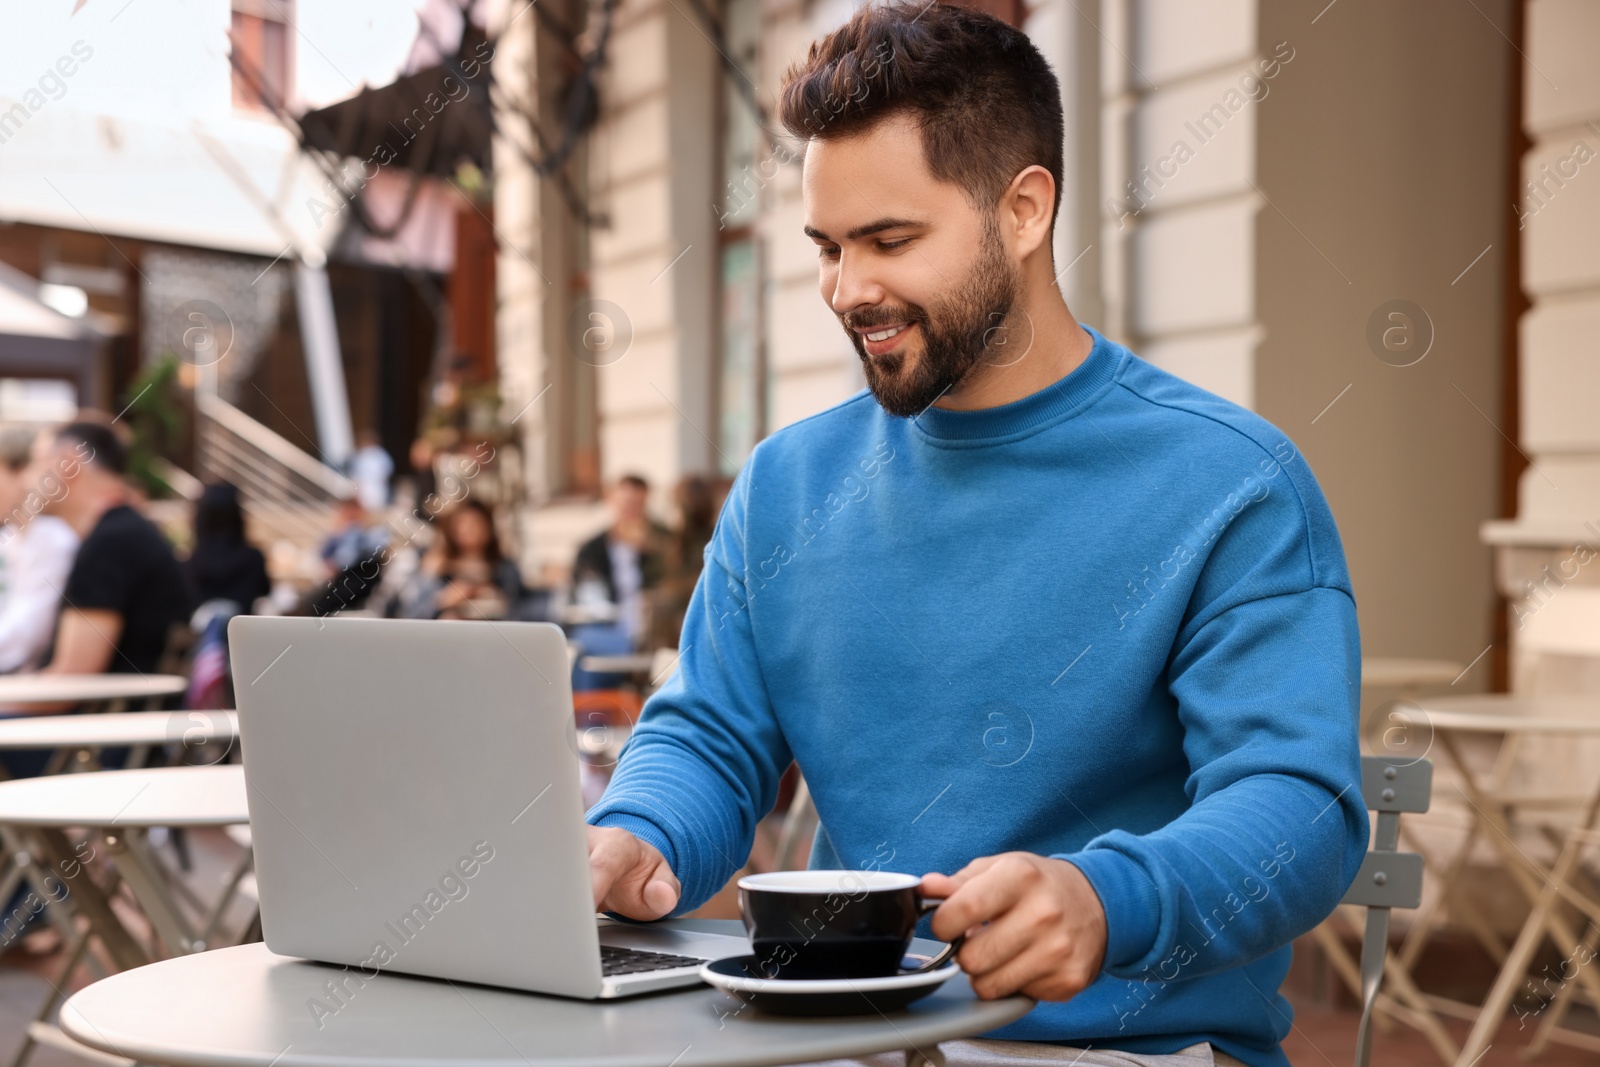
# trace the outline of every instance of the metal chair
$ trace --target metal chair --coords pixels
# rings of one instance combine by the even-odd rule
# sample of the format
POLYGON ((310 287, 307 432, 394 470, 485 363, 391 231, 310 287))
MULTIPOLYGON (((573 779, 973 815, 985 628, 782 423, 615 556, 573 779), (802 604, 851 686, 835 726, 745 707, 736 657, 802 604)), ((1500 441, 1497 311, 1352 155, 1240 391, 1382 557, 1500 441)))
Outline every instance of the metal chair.
POLYGON ((1398 851, 1400 813, 1425 813, 1431 804, 1432 761, 1369 756, 1362 757, 1362 793, 1368 809, 1377 814, 1372 847, 1340 904, 1365 907, 1366 915, 1359 969, 1336 932, 1326 921, 1313 931, 1334 967, 1363 1001, 1359 1028, 1356 1067, 1368 1067, 1376 1012, 1381 996, 1383 1011, 1421 1030, 1445 1062, 1454 1062, 1458 1050, 1427 1001, 1388 946, 1391 909, 1417 907, 1421 900, 1423 861, 1420 854, 1398 851), (1394 988, 1394 995, 1379 992, 1386 975, 1394 988))

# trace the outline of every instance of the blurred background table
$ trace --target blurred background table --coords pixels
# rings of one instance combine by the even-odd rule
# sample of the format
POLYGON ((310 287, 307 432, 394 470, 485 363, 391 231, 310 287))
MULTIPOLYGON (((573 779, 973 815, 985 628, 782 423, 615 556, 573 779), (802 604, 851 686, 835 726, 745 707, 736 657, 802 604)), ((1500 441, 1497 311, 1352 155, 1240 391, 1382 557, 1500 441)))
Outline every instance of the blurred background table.
POLYGON ((230 743, 237 739, 237 715, 232 709, 211 711, 161 711, 129 712, 112 715, 88 715, 82 714, 23 716, 0 720, 0 750, 50 748, 82 749, 124 745, 145 746, 173 743, 191 747, 210 742, 230 743))
POLYGON ((208 946, 252 859, 248 852, 240 859, 215 903, 198 900, 150 849, 145 834, 153 827, 222 826, 249 822, 242 765, 212 767, 183 767, 62 774, 0 782, 0 822, 46 883, 53 877, 63 889, 59 894, 46 891, 45 906, 67 939, 68 952, 50 993, 34 1019, 12 1064, 21 1065, 36 1043, 60 1044, 59 1034, 47 1021, 94 939, 98 940, 115 967, 138 968, 164 950, 143 944, 111 907, 119 880, 126 883, 167 953, 199 952, 208 946), (97 882, 91 866, 99 851, 101 845, 113 866, 103 883, 97 882), (77 827, 90 830, 90 836, 75 843, 66 832, 77 827))
POLYGON ((0 705, 22 703, 67 701, 84 703, 164 697, 184 693, 188 685, 187 679, 177 675, 109 674, 75 675, 34 673, 0 676, 0 705))
POLYGON ((590 672, 606 674, 644 674, 650 672, 655 661, 654 655, 650 653, 630 653, 626 654, 598 654, 581 656, 578 663, 581 668, 590 672))
MULTIPOLYGON (((205 745, 226 745, 211 761, 227 756, 237 738, 237 715, 232 710, 217 711, 131 712, 119 714, 76 714, 53 716, 26 716, 0 720, 0 750, 60 749, 46 769, 48 775, 62 769, 95 769, 95 752, 109 746, 132 746, 123 767, 141 767, 149 750, 155 746, 180 745, 186 754, 206 751, 205 745)), ((48 888, 40 882, 42 872, 11 827, 0 821, 0 838, 5 844, 5 856, 0 862, 0 901, 10 901, 19 883, 28 879, 35 891, 48 897, 48 888)))
MULTIPOLYGON (((1600 816, 1600 778, 1576 795, 1543 789, 1537 761, 1518 757, 1524 742, 1555 738, 1568 745, 1580 738, 1600 737, 1600 715, 1595 701, 1589 698, 1487 694, 1424 699, 1393 714, 1417 731, 1414 744, 1442 752, 1455 778, 1450 788, 1465 804, 1474 825, 1447 865, 1429 858, 1445 890, 1440 906, 1459 888, 1474 841, 1483 840, 1492 848, 1531 908, 1515 945, 1507 952, 1490 933, 1479 933, 1500 966, 1496 981, 1481 1006, 1463 1005, 1437 997, 1430 998, 1440 1010, 1474 1021, 1457 1061, 1459 1067, 1475 1063, 1487 1049, 1526 975, 1542 940, 1548 935, 1563 954, 1582 944, 1594 951, 1600 926, 1600 904, 1578 866, 1583 852, 1574 844, 1591 835, 1600 816), (1486 768, 1470 747, 1476 738, 1500 739, 1491 764, 1486 768), (1534 858, 1529 846, 1541 840, 1557 853, 1547 861, 1534 858), (1589 921, 1573 926, 1571 908, 1575 909, 1589 921), (1513 772, 1524 766, 1521 782, 1513 772)), ((1581 987, 1594 1004, 1600 1004, 1600 977, 1580 968, 1574 982, 1563 982, 1552 1011, 1541 1020, 1529 1053, 1537 1054, 1551 1039, 1594 1049, 1600 1045, 1592 1036, 1567 1031, 1558 1026, 1571 996, 1581 987)), ((1430 934, 1437 910, 1421 911, 1398 955, 1403 967, 1411 967, 1430 934)))
POLYGON ((1444 660, 1375 657, 1363 659, 1361 684, 1375 688, 1412 689, 1450 685, 1463 673, 1464 667, 1459 662, 1444 660))

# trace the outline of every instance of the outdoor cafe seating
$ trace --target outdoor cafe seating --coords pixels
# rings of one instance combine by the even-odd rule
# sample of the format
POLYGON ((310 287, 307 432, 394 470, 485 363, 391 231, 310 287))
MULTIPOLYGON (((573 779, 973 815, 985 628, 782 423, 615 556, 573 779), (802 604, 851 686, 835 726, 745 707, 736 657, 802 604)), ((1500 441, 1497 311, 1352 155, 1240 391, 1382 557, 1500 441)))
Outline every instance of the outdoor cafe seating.
MULTIPOLYGON (((1600 885, 1593 873, 1600 854, 1600 778, 1589 761, 1560 760, 1563 751, 1600 737, 1600 719, 1582 697, 1451 694, 1466 666, 1455 662, 1368 661, 1363 793, 1374 815, 1374 847, 1340 909, 1308 937, 1361 1011, 1353 1026, 1360 1065, 1404 1027, 1419 1032, 1438 1062, 1468 1067, 1491 1045, 1508 1014, 1531 1024, 1524 1053, 1536 1057, 1554 1044, 1600 1050, 1600 1041, 1572 1024, 1573 1008, 1600 1006, 1600 972, 1586 965, 1600 949, 1600 885), (1434 990, 1424 963, 1445 937, 1467 940, 1495 969, 1494 979, 1475 1001, 1434 990), (1501 872, 1517 902, 1517 930, 1507 934, 1504 896, 1488 902, 1476 891, 1484 871, 1501 872), (1558 966, 1541 973, 1538 968, 1559 949, 1558 966), (1544 999, 1528 1000, 1536 980, 1544 999)), ((47 919, 65 937, 48 992, 9 1063, 21 1067, 39 1045, 81 1050, 56 1024, 62 1003, 75 987, 150 963, 260 940, 253 910, 250 842, 232 713, 127 709, 183 692, 181 676, 53 682, 59 692, 90 702, 80 714, 0 721, 0 746, 54 751, 46 777, 0 784, 0 890, 28 884, 47 899, 47 919), (170 834, 227 826, 232 858, 208 885, 196 884, 170 834), (60 900, 48 892, 50 871, 68 869, 92 847, 99 857, 60 900), (182 756, 203 742, 211 765, 144 770, 182 756), (121 770, 98 770, 97 752, 118 745, 133 753, 121 770)), ((644 703, 676 667, 675 649, 640 655, 591 655, 570 644, 567 666, 618 675, 622 685, 574 694, 574 728, 589 801, 600 791, 644 703)), ((817 819, 804 778, 791 767, 774 814, 762 823, 747 871, 803 867, 817 819)))

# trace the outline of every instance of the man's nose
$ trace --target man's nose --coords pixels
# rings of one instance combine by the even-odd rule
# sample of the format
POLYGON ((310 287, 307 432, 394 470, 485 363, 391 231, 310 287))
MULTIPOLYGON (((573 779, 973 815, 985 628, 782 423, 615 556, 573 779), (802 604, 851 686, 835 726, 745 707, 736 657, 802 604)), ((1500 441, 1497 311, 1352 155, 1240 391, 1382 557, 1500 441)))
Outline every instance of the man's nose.
POLYGON ((841 254, 834 281, 830 304, 836 314, 842 315, 856 309, 880 303, 883 295, 881 287, 862 264, 850 261, 847 255, 841 254))

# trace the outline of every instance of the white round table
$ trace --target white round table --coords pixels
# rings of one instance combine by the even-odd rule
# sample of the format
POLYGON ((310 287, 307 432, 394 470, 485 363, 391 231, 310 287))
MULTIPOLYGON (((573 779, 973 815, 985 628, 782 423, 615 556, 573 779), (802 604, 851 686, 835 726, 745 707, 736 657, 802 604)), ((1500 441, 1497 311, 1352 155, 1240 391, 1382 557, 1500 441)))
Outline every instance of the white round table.
POLYGON ((231 742, 237 738, 237 716, 234 710, 196 711, 159 711, 110 714, 78 714, 0 718, 0 749, 81 748, 128 745, 182 744, 190 747, 206 742, 231 742))
POLYGON ((599 674, 637 674, 649 672, 653 666, 654 658, 653 654, 635 653, 631 654, 594 654, 581 656, 578 662, 579 667, 586 671, 599 674))
POLYGON ((1401 689, 1449 685, 1464 672, 1463 665, 1454 661, 1377 657, 1363 660, 1361 667, 1361 682, 1364 687, 1401 689))
MULTIPOLYGON (((319 999, 332 1007, 327 982, 346 978, 341 969, 276 955, 258 943, 170 959, 108 977, 74 994, 61 1009, 60 1025, 70 1037, 93 1048, 143 1063, 204 1067, 539 1067, 754 1067, 911 1049, 937 1061, 936 1043, 984 1033, 1022 1017, 1036 1002, 1022 996, 986 1001, 975 998, 965 976, 958 974, 928 997, 894 1013, 811 1018, 765 1015, 708 986, 607 1001, 586 1001, 386 973, 349 982, 335 1012, 319 1015, 308 1009, 308 1000, 319 999)), ((685 925, 739 934, 742 924, 728 921, 676 920, 685 925)))
MULTIPOLYGON (((1474 1022, 1457 1061, 1461 1064, 1477 1063, 1506 1014, 1519 987, 1529 978, 1533 955, 1547 935, 1557 949, 1579 944, 1578 931, 1555 906, 1560 893, 1600 908, 1600 903, 1585 896, 1573 873, 1583 851, 1573 849, 1571 835, 1553 865, 1537 861, 1515 843, 1517 800, 1500 794, 1499 773, 1478 771, 1458 743, 1462 735, 1502 735, 1504 746, 1531 735, 1561 738, 1600 737, 1600 701, 1584 697, 1489 694, 1421 699, 1390 714, 1416 730, 1430 749, 1435 739, 1461 779, 1456 788, 1469 806, 1476 830, 1498 854, 1504 868, 1529 901, 1530 912, 1474 1022)), ((1591 833, 1600 818, 1600 787, 1599 783, 1574 814, 1573 834, 1591 833)), ((1446 874, 1445 893, 1449 895, 1468 850, 1464 846, 1446 874)), ((1600 995, 1600 982, 1579 972, 1591 995, 1600 995)))
POLYGON ((619 612, 615 605, 607 603, 595 603, 591 604, 569 604, 560 610, 560 621, 566 625, 581 625, 593 623, 610 623, 617 619, 619 612))
POLYGON ((183 677, 175 675, 120 674, 66 675, 36 673, 0 675, 0 705, 65 701, 86 702, 148 698, 180 694, 186 691, 188 683, 183 677))
POLYGON ((249 822, 243 766, 237 764, 208 767, 180 767, 67 774, 0 782, 0 823, 17 826, 62 828, 83 827, 217 826, 249 822))
POLYGON ((1535 696, 1504 694, 1479 694, 1445 697, 1422 698, 1396 707, 1392 714, 1416 725, 1429 725, 1452 731, 1491 733, 1501 732, 1591 734, 1600 733, 1600 699, 1574 696, 1535 696))
MULTIPOLYGON (((70 808, 90 799, 96 784, 107 780, 97 774, 55 774, 76 752, 76 766, 94 767, 96 750, 112 746, 132 746, 127 760, 131 766, 142 762, 146 751, 161 745, 181 745, 189 756, 211 741, 226 744, 205 752, 214 762, 228 755, 237 736, 237 714, 230 710, 27 716, 0 720, 0 750, 59 749, 44 778, 23 779, 6 786, 18 807, 13 826, 0 821, 0 840, 5 846, 0 865, 0 899, 9 899, 19 883, 27 880, 38 894, 48 896, 46 876, 61 859, 60 850, 72 847, 59 831, 37 830, 29 835, 20 828, 36 824, 21 817, 21 807, 53 814, 60 793, 65 790, 80 797, 70 808), (45 862, 35 863, 35 850, 45 862)), ((238 814, 243 805, 221 791, 233 788, 227 771, 213 781, 207 806, 215 813, 238 814)), ((195 779, 184 779, 184 790, 192 790, 195 779)), ((123 784, 131 779, 116 777, 108 781, 123 784)), ((144 801, 149 804, 152 794, 146 785, 144 801)), ((163 791, 158 786, 153 795, 159 801, 163 791)), ((145 807, 135 804, 131 810, 143 811, 145 807)), ((112 798, 119 807, 127 800, 112 798)), ((79 810, 74 814, 98 814, 79 810)))
POLYGON ((222 897, 199 927, 189 921, 174 898, 174 882, 145 840, 147 828, 219 826, 249 822, 243 766, 225 765, 209 767, 182 767, 62 774, 0 782, 0 824, 27 841, 23 850, 44 879, 53 876, 67 887, 66 894, 49 894, 50 907, 65 906, 87 917, 91 932, 100 939, 118 965, 131 968, 149 959, 109 906, 107 895, 87 873, 95 844, 103 846, 161 938, 175 953, 202 949, 249 866, 249 854, 241 859, 222 897), (82 827, 95 832, 76 847, 63 831, 82 827))

